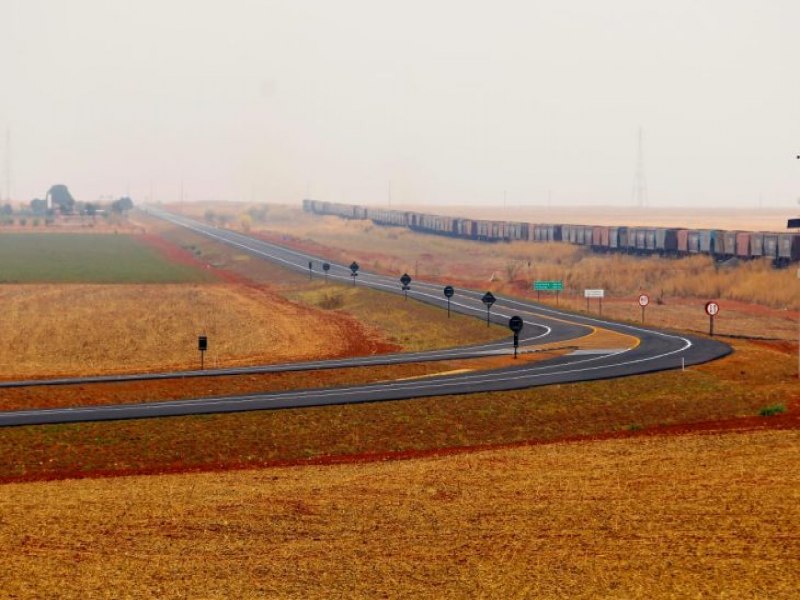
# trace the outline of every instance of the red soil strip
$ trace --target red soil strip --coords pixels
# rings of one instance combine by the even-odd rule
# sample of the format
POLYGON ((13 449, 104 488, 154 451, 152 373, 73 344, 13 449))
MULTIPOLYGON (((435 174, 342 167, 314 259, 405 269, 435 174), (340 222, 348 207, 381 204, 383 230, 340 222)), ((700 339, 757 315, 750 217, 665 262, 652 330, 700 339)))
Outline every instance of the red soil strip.
POLYGON ((88 472, 64 472, 56 474, 35 474, 20 476, 0 477, 0 484, 7 483, 35 482, 71 479, 90 479, 129 476, 202 473, 234 471, 303 466, 324 466, 342 464, 364 464, 400 460, 410 460, 458 455, 479 452, 549 445, 649 437, 674 437, 691 434, 710 435, 749 433, 760 431, 799 430, 800 426, 800 399, 795 399, 786 413, 770 417, 752 416, 655 427, 634 431, 623 431, 567 437, 550 440, 529 440, 505 444, 489 444, 377 453, 368 453, 324 456, 307 459, 268 461, 226 462, 220 461, 192 467, 180 464, 152 467, 138 467, 116 470, 104 469, 88 472))

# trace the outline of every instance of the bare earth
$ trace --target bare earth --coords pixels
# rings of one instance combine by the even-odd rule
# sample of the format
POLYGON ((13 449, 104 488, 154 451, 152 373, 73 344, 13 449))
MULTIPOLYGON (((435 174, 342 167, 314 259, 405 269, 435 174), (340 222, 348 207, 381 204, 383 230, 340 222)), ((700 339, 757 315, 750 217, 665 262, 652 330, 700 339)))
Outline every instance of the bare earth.
POLYGON ((395 462, 269 469, 235 472, 0 485, 1 588, 12 597, 284 597, 307 598, 354 597, 528 598, 533 597, 686 597, 703 596, 796 598, 800 575, 800 431, 775 431, 720 435, 692 435, 553 444, 395 462))

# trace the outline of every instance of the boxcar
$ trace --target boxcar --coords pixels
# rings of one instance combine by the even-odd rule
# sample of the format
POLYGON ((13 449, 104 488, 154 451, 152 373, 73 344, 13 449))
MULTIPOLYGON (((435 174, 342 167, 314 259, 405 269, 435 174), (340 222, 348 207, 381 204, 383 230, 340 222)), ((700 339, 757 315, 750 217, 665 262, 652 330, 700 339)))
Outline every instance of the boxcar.
POLYGON ((738 232, 736 235, 736 256, 740 258, 751 258, 751 232, 738 232))
POLYGON ((689 254, 695 254, 700 253, 700 231, 696 230, 689 230, 687 236, 687 250, 689 254))
POLYGON ((795 261, 800 260, 800 234, 792 233, 779 234, 778 249, 778 258, 780 263, 784 265, 795 261))
POLYGON ((717 254, 728 257, 732 257, 736 255, 736 237, 739 232, 735 231, 724 231, 719 233, 722 241, 722 248, 718 250, 717 254))
POLYGON ((669 228, 658 228, 655 232, 656 237, 655 241, 656 249, 660 254, 673 254, 677 252, 677 236, 678 230, 669 228))
POLYGON ((699 230, 700 238, 700 252, 703 253, 712 255, 716 253, 717 231, 715 230, 699 230))
POLYGON ((776 259, 778 255, 778 234, 765 233, 763 237, 763 256, 773 259, 776 259))
POLYGON ((592 229, 592 239, 591 243, 592 247, 596 248, 600 248, 604 245, 602 244, 603 230, 603 226, 594 226, 590 229, 592 229))
POLYGON ((764 256, 764 234, 760 232, 751 232, 750 235, 750 256, 754 258, 758 258, 764 256))
POLYGON ((688 254, 688 239, 689 231, 685 229, 679 229, 676 236, 677 238, 677 253, 683 255, 688 254))

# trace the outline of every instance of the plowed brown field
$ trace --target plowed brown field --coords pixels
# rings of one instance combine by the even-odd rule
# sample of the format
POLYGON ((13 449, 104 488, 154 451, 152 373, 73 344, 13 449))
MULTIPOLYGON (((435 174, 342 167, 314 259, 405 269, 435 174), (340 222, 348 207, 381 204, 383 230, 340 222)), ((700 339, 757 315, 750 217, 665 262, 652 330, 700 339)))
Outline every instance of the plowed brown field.
POLYGON ((240 598, 261 597, 435 597, 442 598, 621 597, 795 597, 800 577, 800 431, 779 431, 741 434, 659 437, 547 445, 396 462, 258 470, 226 473, 0 485, 0 547, 0 588, 11 597, 80 597, 95 596, 240 598))

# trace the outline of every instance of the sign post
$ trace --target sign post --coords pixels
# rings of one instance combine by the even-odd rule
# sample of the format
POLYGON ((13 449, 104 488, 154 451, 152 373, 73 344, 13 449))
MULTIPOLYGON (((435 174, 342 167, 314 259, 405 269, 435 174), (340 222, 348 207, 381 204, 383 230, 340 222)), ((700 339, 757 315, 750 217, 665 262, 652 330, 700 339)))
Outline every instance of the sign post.
POLYGON ((449 285, 444 288, 443 292, 447 300, 447 310, 448 318, 450 318, 450 300, 454 294, 454 288, 449 285))
POLYGON ((492 305, 497 301, 493 294, 488 290, 483 296, 481 300, 486 305, 487 309, 487 328, 490 324, 490 312, 492 305))
POLYGON ((714 317, 718 314, 720 309, 719 305, 715 302, 711 301, 706 303, 705 307, 705 311, 709 316, 710 321, 709 330, 709 335, 713 337, 714 333, 714 317))
POLYGON ((641 307, 642 317, 642 322, 644 325, 645 319, 645 309, 649 302, 649 297, 645 294, 640 294, 638 301, 641 307))
POLYGON ((541 281, 534 281, 533 290, 537 292, 537 301, 540 301, 542 291, 548 291, 555 292, 558 306, 559 293, 563 290, 563 281, 559 280, 543 280, 541 281))
POLYGON ((206 335, 199 335, 198 338, 198 349, 200 353, 201 363, 201 370, 204 370, 204 354, 208 348, 208 341, 206 335))
POLYGON ((313 262, 311 261, 308 262, 309 278, 310 280, 313 279, 313 262))
POLYGON ((523 328, 524 323, 521 317, 515 315, 510 318, 509 323, 509 327, 513 333, 514 359, 518 358, 517 357, 517 353, 519 344, 519 334, 523 328))
POLYGON ((326 262, 325 261, 322 266, 325 276, 325 280, 327 283, 328 274, 329 269, 330 271, 330 264, 326 262))
POLYGON ((407 293, 410 288, 410 283, 412 280, 410 276, 405 272, 400 278, 401 285, 404 292, 405 300, 407 300, 407 293))
POLYGON ((358 274, 359 267, 358 263, 354 261, 349 267, 351 271, 351 276, 353 279, 353 286, 355 286, 356 282, 356 278, 358 274))
POLYGON ((599 314, 602 315, 602 300, 604 296, 604 289, 584 289, 584 295, 586 299, 587 307, 587 312, 589 311, 590 301, 591 298, 598 298, 599 302, 599 314))

